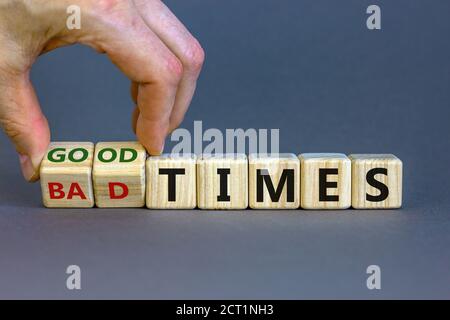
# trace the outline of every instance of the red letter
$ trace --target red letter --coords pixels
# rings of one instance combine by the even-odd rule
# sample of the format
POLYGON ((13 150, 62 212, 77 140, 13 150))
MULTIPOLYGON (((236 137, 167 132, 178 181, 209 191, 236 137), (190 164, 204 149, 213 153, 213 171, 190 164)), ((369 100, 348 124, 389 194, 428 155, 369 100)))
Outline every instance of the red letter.
POLYGON ((129 192, 127 185, 123 183, 117 182, 110 182, 109 185, 109 189, 110 199, 122 199, 128 196, 129 192), (120 194, 116 194, 115 191, 115 186, 122 188, 122 193, 120 194))
POLYGON ((61 183, 53 182, 49 182, 48 185, 49 191, 49 195, 50 199, 63 199, 65 196, 65 194, 63 190, 63 186, 61 183))
POLYGON ((86 197, 78 183, 75 182, 71 184, 68 194, 67 199, 70 200, 75 196, 78 196, 85 201, 86 197))

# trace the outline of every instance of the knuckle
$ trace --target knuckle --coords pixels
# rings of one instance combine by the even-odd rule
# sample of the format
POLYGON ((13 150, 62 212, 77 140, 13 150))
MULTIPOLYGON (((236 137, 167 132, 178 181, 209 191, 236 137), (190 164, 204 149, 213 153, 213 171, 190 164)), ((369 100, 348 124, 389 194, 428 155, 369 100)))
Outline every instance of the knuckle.
POLYGON ((187 71, 195 73, 199 73, 203 65, 205 58, 205 53, 199 42, 193 37, 188 43, 182 59, 185 67, 187 71))

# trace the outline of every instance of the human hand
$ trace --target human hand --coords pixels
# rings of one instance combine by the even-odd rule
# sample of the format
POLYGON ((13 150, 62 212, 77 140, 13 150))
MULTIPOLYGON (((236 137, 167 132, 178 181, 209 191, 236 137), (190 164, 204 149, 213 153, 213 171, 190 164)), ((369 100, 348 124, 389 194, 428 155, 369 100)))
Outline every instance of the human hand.
POLYGON ((41 110, 34 90, 29 78, 30 69, 39 55, 62 46, 78 43, 87 45, 102 53, 106 53, 111 60, 131 81, 131 96, 136 105, 132 118, 132 125, 138 139, 152 156, 163 151, 165 137, 181 123, 191 101, 204 58, 204 53, 199 43, 165 5, 159 0, 0 0, 0 124, 15 146, 19 156, 23 174, 28 181, 36 181, 39 177, 39 166, 50 141, 50 130, 46 119, 41 110), (67 8, 73 4, 81 8, 81 28, 71 30, 66 26, 67 8))

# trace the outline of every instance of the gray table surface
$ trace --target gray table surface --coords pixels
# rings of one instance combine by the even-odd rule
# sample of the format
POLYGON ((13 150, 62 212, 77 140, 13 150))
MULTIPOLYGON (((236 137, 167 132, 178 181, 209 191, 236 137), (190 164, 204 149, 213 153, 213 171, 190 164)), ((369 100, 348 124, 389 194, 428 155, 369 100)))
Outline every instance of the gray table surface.
MULTIPOLYGON (((22 180, 15 151, 4 135, 0 135, 0 298, 375 298, 450 298, 450 127, 450 44, 448 40, 450 1, 441 1, 307 1, 238 0, 222 1, 191 0, 166 2, 204 45, 207 57, 197 93, 183 126, 191 130, 193 120, 202 120, 204 128, 280 128, 281 152, 394 153, 404 161, 404 206, 401 210, 361 211, 354 210, 336 211, 153 211, 142 209, 46 209, 42 207, 39 184, 28 184, 22 180), (373 2, 382 8, 382 31, 368 31, 365 25, 365 9, 373 2), (82 272, 82 290, 66 290, 66 266, 78 264, 82 272), (366 267, 373 264, 381 266, 382 290, 368 290, 366 286, 366 267)), ((76 46, 59 50, 41 57, 33 69, 32 78, 43 108, 50 121, 54 140, 105 141, 134 139, 130 129, 131 101, 128 96, 128 80, 105 58, 84 47, 76 46)))

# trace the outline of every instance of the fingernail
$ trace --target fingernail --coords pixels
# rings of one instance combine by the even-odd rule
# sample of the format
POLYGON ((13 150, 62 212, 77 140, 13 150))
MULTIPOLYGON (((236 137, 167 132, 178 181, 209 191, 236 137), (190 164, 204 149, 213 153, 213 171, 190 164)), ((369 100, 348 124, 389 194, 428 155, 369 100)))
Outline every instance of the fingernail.
POLYGON ((164 141, 161 148, 160 153, 161 154, 164 152, 165 142, 166 141, 164 141))
POLYGON ((32 182, 36 181, 39 177, 39 171, 33 164, 29 156, 27 155, 19 154, 19 158, 23 175, 24 177, 27 181, 32 182))

